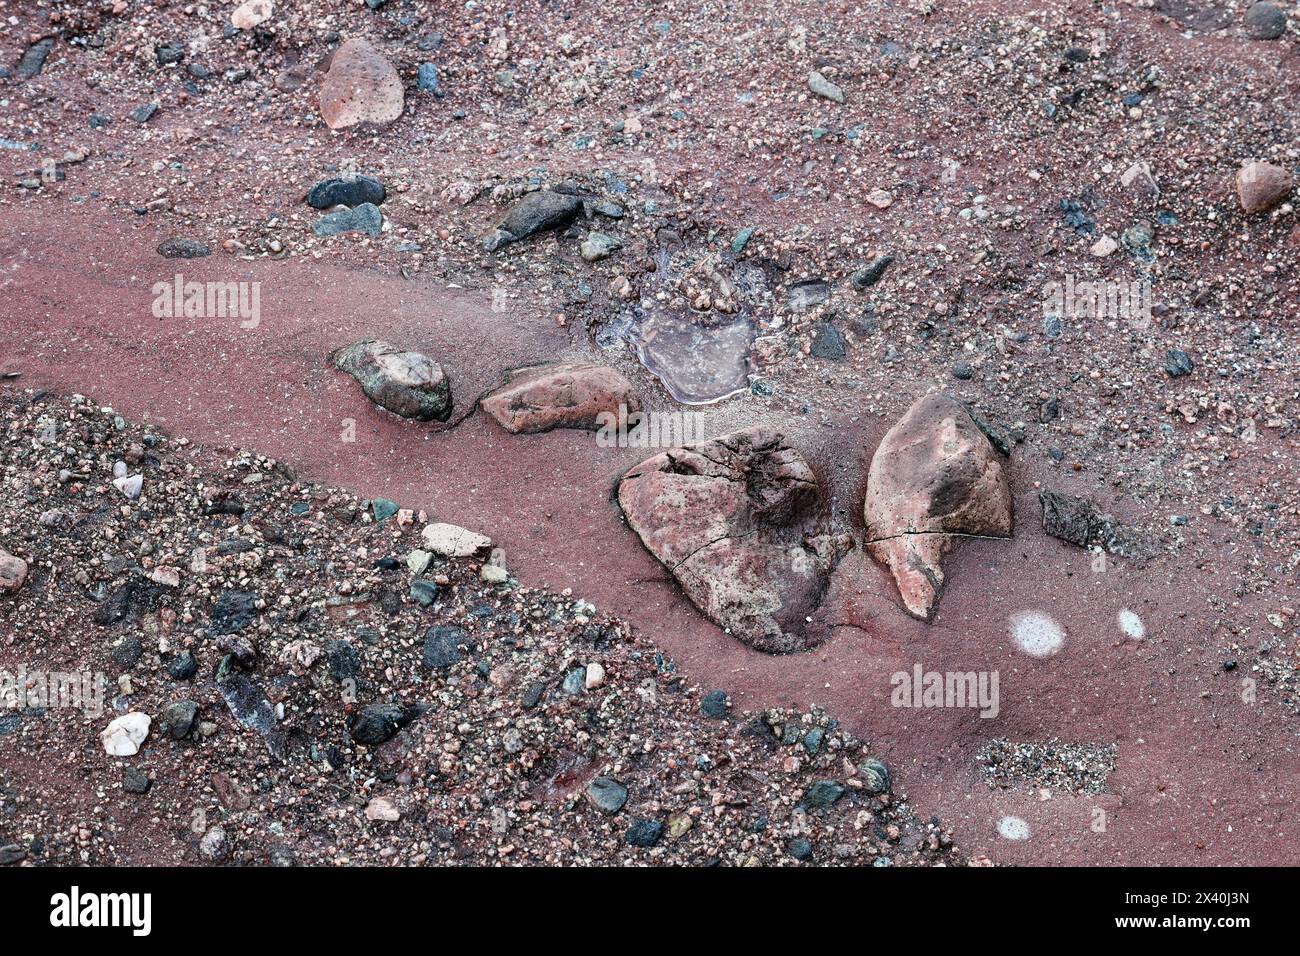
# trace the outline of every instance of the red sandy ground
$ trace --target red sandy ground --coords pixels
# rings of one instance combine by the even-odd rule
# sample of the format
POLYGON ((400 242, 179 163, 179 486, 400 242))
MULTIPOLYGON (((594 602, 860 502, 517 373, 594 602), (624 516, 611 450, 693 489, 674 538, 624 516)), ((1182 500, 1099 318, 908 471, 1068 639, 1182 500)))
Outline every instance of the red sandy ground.
MULTIPOLYGON (((457 395, 466 403, 510 364, 575 351, 566 330, 491 311, 487 299, 299 260, 238 263, 213 259, 182 263, 187 279, 263 280, 261 327, 242 331, 233 320, 152 319, 150 286, 178 270, 153 252, 159 237, 147 226, 10 208, 0 258, 21 264, 5 293, 0 356, 23 377, 4 386, 80 391, 130 416, 203 442, 254 449, 299 465, 302 475, 399 502, 493 536, 522 582, 568 588, 630 621, 675 656, 692 679, 730 691, 740 707, 821 704, 879 749, 918 807, 941 815, 965 850, 1006 863, 1145 864, 1300 864, 1300 828, 1294 806, 1300 763, 1294 720, 1261 688, 1257 705, 1242 703, 1237 673, 1224 673, 1208 594, 1229 593, 1232 584, 1177 560, 1159 559, 1142 571, 1115 560, 1104 574, 1092 572, 1088 554, 1047 536, 1039 529, 1036 484, 1071 490, 1071 479, 1041 459, 1017 455, 1011 473, 1018 515, 1014 542, 969 542, 949 561, 949 587, 932 625, 911 620, 892 603, 891 585, 857 552, 840 567, 826 613, 843 625, 817 652, 776 658, 750 651, 702 619, 625 525, 609 494, 615 478, 645 452, 599 448, 588 432, 513 437, 479 413, 441 435, 378 411, 346 377, 326 370, 327 351, 364 335, 432 349, 454 373, 457 395), (1115 742, 1118 764, 1102 797, 988 789, 978 776, 974 754, 991 738, 1115 742), (986 721, 970 710, 891 708, 889 676, 918 662, 928 670, 999 670, 1002 714, 986 721), (1021 654, 1008 636, 1008 614, 1041 609, 1065 626, 1069 637, 1059 654, 1041 661, 1021 654), (1021 844, 998 839, 995 823, 1007 813, 1028 820, 1034 836, 1021 844), (1145 641, 1124 640, 1114 619, 1121 607, 1135 610, 1147 625, 1145 641), (356 443, 340 441, 347 417, 356 420, 356 443), (1104 833, 1093 829, 1096 806, 1107 810, 1104 833)), ((890 420, 840 418, 827 427, 791 415, 779 421, 833 489, 835 511, 857 514, 866 462, 890 420)), ((1206 523, 1196 544, 1223 568, 1236 547, 1226 524, 1206 523)), ((1260 628, 1272 604, 1249 596, 1231 611, 1233 620, 1260 628)), ((1280 448, 1264 433, 1263 459, 1280 448)))

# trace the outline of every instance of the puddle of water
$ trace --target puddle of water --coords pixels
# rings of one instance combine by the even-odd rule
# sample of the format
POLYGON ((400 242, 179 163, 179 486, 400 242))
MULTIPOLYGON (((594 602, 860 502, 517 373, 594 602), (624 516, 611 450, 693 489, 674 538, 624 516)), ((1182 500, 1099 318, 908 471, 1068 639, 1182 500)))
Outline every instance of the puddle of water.
POLYGON ((749 300, 765 291, 761 270, 745 262, 721 265, 706 264, 714 279, 728 284, 740 308, 734 315, 674 309, 655 295, 663 289, 673 298, 673 283, 687 271, 698 265, 686 253, 661 250, 655 254, 654 286, 645 290, 639 303, 625 307, 596 332, 596 341, 601 348, 629 347, 640 363, 658 378, 675 401, 689 405, 712 404, 749 391, 751 370, 749 355, 755 339, 755 326, 751 318, 749 300))
POLYGON ((753 342, 754 330, 748 319, 739 316, 727 324, 706 326, 684 318, 662 315, 649 317, 640 324, 633 346, 636 356, 646 368, 658 377, 675 400, 687 405, 710 404, 749 390, 749 352, 753 342))

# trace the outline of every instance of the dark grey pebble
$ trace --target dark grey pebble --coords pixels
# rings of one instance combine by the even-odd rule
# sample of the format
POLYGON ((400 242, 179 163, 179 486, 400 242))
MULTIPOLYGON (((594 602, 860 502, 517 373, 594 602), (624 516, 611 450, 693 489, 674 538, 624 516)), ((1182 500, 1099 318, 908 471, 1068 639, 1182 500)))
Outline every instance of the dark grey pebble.
POLYGON ((440 626, 429 629, 425 636, 423 652, 423 662, 425 667, 437 670, 443 670, 450 667, 462 659, 460 645, 468 643, 469 639, 465 631, 457 627, 449 626, 440 626))
POLYGON ((627 831, 625 837, 626 842, 632 846, 647 848, 652 847, 658 843, 664 831, 664 825, 656 820, 639 819, 634 821, 627 831))
POLYGON ((316 183, 307 193, 306 202, 315 209, 331 209, 339 205, 353 207, 368 203, 378 205, 386 200, 386 189, 378 179, 368 176, 358 175, 351 177, 331 177, 316 183))

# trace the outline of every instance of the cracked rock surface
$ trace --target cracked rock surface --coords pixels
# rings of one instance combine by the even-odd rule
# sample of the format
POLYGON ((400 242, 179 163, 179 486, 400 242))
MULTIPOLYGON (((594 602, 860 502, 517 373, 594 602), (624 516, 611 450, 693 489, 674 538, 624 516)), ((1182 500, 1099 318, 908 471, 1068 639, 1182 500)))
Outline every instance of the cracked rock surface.
POLYGON ((842 549, 837 538, 828 533, 821 517, 823 493, 809 463, 774 430, 757 426, 692 446, 666 450, 631 469, 618 484, 618 500, 628 521, 649 550, 670 570, 689 599, 710 619, 747 644, 766 653, 802 651, 821 642, 823 635, 810 634, 806 620, 817 608, 842 549))
POLYGON ((890 568, 908 613, 927 621, 932 617, 944 585, 942 561, 963 536, 1011 537, 1013 506, 1004 463, 989 438, 960 401, 938 392, 918 399, 884 437, 870 464, 864 508, 867 550, 890 568))

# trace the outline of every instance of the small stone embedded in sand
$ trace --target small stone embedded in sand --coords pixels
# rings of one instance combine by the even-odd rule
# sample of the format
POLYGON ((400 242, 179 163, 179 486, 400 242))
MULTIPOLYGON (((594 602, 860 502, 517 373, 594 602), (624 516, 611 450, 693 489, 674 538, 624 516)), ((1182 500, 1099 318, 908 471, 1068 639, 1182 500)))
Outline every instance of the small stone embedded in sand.
POLYGON ((0 593, 15 593, 21 588, 27 576, 28 568, 26 561, 11 554, 3 549, 0 549, 0 593))
POLYGON ((328 210, 340 205, 355 207, 364 204, 378 205, 384 202, 387 196, 385 186, 377 179, 363 174, 345 177, 333 177, 322 180, 313 185, 306 196, 306 203, 316 209, 328 210))
POLYGON ((1159 188, 1151 172, 1149 165, 1142 160, 1131 165, 1121 176, 1121 184, 1125 187, 1141 194, 1154 196, 1159 194, 1159 188))
POLYGON ((149 715, 139 712, 132 712, 113 719, 100 735, 105 752, 111 756, 133 756, 139 752, 140 746, 147 737, 151 723, 149 715))
POLYGON ((1118 614, 1117 618, 1120 629, 1127 637, 1140 640, 1145 637, 1145 626, 1140 617, 1134 612, 1128 609, 1122 609, 1118 614))
POLYGON ((388 797, 375 797, 370 800, 365 809, 365 815, 368 820, 374 822, 395 822, 401 819, 401 813, 388 797))
POLYGON ((925 621, 932 616, 945 583, 941 560, 964 536, 1011 537, 1013 524, 1013 507, 1005 466, 990 437, 960 401, 937 392, 917 400, 883 438, 872 459, 868 475, 864 509, 867 550, 891 569, 907 612, 925 621))
POLYGON ((148 576, 150 580, 165 587, 175 588, 180 586, 180 573, 176 568, 164 566, 153 569, 148 576))
POLYGON ((404 110, 404 90, 397 72, 385 56, 365 39, 349 39, 336 50, 320 91, 320 110, 322 118, 331 129, 345 128, 360 123, 387 124, 399 118, 404 110))
POLYGON ((580 247, 580 253, 585 261, 592 262, 599 261, 609 257, 621 247, 621 241, 615 237, 604 233, 590 232, 580 247))
POLYGON ((584 795, 592 805, 609 814, 617 813, 626 804, 628 797, 628 790, 615 778, 608 776, 599 776, 590 782, 584 791, 584 795))
POLYGON ((1031 834, 1030 828, 1027 822, 1016 816, 1004 816, 999 821, 997 827, 999 836, 1007 840, 1018 842, 1028 840, 1031 834))
POLYGON ((838 103, 842 103, 846 100, 841 88, 829 80, 819 71, 811 71, 808 78, 808 86, 811 92, 820 97, 838 103))
POLYGON ((467 557, 492 546, 492 541, 488 537, 448 523, 431 523, 422 530, 422 540, 428 550, 447 557, 467 557))
POLYGON ((334 366, 357 379, 367 397, 396 414, 420 421, 445 421, 452 412, 452 399, 449 379, 440 365, 428 356, 377 340, 363 340, 338 351, 333 358, 334 366))
POLYGON ((271 17, 274 11, 274 3, 270 0, 248 0, 235 9, 230 16, 231 25, 239 30, 248 30, 260 25, 271 17))
POLYGON ((1283 202, 1291 192, 1294 183, 1291 174, 1287 170, 1267 162, 1257 161, 1244 164, 1239 170, 1236 177, 1236 185, 1241 208, 1248 214, 1268 211, 1283 202))
POLYGON ((1048 657, 1058 652, 1064 644, 1065 632, 1058 623, 1045 614, 1033 611, 1024 611, 1014 614, 1010 619, 1010 628, 1012 636, 1020 650, 1033 657, 1048 657))
POLYGON ((1084 548, 1100 548, 1117 556, 1136 561, 1146 561, 1157 552, 1157 543, 1146 535, 1125 525, 1112 515, 1102 511, 1097 502, 1085 497, 1045 489, 1038 494, 1042 511, 1042 527, 1047 534, 1084 548))
POLYGON ((158 254, 165 258, 171 258, 192 259, 205 257, 211 255, 211 248, 201 241, 182 237, 173 237, 165 240, 157 247, 158 254))
POLYGON ((537 190, 527 195, 512 208, 498 227, 482 241, 486 251, 494 251, 503 246, 543 231, 566 225, 574 219, 582 209, 582 200, 576 196, 549 190, 537 190))
POLYGON ((650 552, 673 574, 686 595, 707 617, 746 644, 771 654, 805 650, 822 642, 807 622, 819 605, 831 573, 848 543, 831 533, 824 522, 822 489, 808 462, 771 428, 755 427, 697 444, 669 449, 630 469, 618 483, 618 501, 630 525, 650 552))
POLYGON ((867 194, 867 201, 872 205, 879 209, 883 210, 888 208, 894 203, 894 197, 889 191, 882 188, 878 188, 871 191, 867 194))
POLYGON ((482 400, 479 406, 511 433, 535 433, 560 428, 596 430, 610 422, 616 426, 641 410, 641 402, 631 383, 615 369, 590 363, 576 362, 524 368, 507 372, 505 384, 482 400))
POLYGON ((377 206, 368 201, 351 208, 343 208, 322 216, 312 227, 313 234, 319 237, 326 237, 355 232, 360 232, 372 237, 378 237, 383 233, 384 216, 377 206))
POLYGON ((1285 10, 1278 5, 1267 0, 1261 0, 1248 7, 1244 20, 1248 35, 1254 40, 1276 40, 1285 34, 1287 27, 1287 16, 1285 10))
POLYGON ((1105 257, 1110 255, 1118 249, 1118 243, 1112 236, 1105 235, 1090 247, 1090 254, 1096 257, 1105 257))
POLYGON ((113 480, 114 487, 125 497, 129 500, 135 500, 139 498, 142 492, 143 482, 143 477, 139 474, 131 476, 124 476, 118 477, 113 480))

